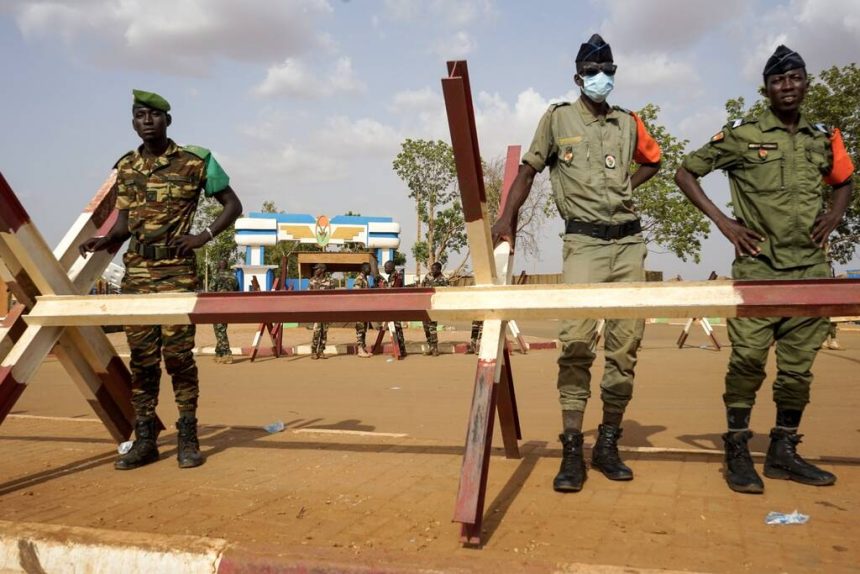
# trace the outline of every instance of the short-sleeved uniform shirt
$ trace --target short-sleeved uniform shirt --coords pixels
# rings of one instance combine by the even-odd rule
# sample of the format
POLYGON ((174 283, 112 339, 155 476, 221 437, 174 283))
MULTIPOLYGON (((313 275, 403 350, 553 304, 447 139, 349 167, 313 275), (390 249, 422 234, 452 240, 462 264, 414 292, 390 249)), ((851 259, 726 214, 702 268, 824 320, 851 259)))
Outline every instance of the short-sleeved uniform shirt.
POLYGON ((548 165, 556 205, 562 218, 604 224, 617 224, 635 220, 637 216, 633 199, 629 167, 632 160, 642 165, 660 162, 661 150, 636 114, 616 107, 610 108, 605 117, 594 116, 580 98, 574 102, 551 105, 541 119, 530 147, 522 161, 540 172, 548 165))
POLYGON ((427 273, 423 279, 421 283, 421 287, 442 287, 450 285, 446 277, 441 273, 437 278, 431 273, 427 273))
POLYGON ((823 195, 824 185, 840 185, 852 176, 854 168, 838 130, 829 130, 823 126, 811 124, 801 115, 795 134, 790 133, 769 108, 757 118, 731 122, 712 138, 710 142, 684 159, 683 167, 696 177, 701 177, 716 169, 722 169, 728 174, 734 215, 739 221, 765 238, 760 244, 761 254, 776 269, 790 269, 826 262, 824 251, 812 241, 811 234, 815 219, 824 209, 823 195))
MULTIPOLYGON (((139 242, 147 245, 168 246, 176 238, 190 232, 201 190, 209 198, 229 187, 229 178, 208 150, 194 146, 179 146, 170 139, 165 154, 157 157, 143 156, 143 146, 122 157, 116 164, 117 174, 117 210, 128 210, 128 226, 132 236, 139 242)), ((146 259, 129 250, 123 257, 126 268, 165 268, 193 266, 193 256, 162 259, 146 259)))

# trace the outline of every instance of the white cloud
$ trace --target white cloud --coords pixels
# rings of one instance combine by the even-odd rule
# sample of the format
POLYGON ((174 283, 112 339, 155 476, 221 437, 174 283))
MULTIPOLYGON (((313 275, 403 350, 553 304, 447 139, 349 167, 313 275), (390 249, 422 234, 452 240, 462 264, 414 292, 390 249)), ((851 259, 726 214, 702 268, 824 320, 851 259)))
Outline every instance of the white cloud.
POLYGON ((614 54, 615 61, 620 64, 616 80, 616 87, 626 90, 639 90, 660 87, 669 87, 678 92, 685 91, 689 97, 690 90, 699 90, 700 79, 695 66, 690 60, 673 57, 664 53, 628 53, 614 54))
POLYGON ((336 61, 334 66, 325 77, 319 77, 312 72, 304 61, 298 58, 287 58, 283 63, 269 68, 265 78, 262 82, 252 89, 252 93, 261 98, 284 97, 292 97, 310 99, 321 97, 331 96, 337 93, 359 93, 365 91, 366 87, 356 76, 352 68, 351 60, 346 57, 341 57, 336 61))
POLYGON ((401 22, 408 21, 438 21, 443 22, 445 26, 460 27, 468 25, 483 17, 491 17, 495 15, 495 3, 490 0, 432 0, 428 2, 423 2, 412 0, 385 0, 384 14, 388 19, 401 22))
POLYGON ((319 38, 314 31, 316 21, 333 10, 326 0, 293 0, 289 2, 272 2, 268 0, 246 0, 240 3, 232 0, 185 0, 178 2, 171 0, 55 0, 24 3, 15 7, 16 20, 23 35, 29 40, 61 38, 70 46, 81 49, 87 56, 101 64, 159 70, 182 74, 205 74, 212 62, 219 58, 247 61, 270 61, 303 53, 311 48, 326 44, 325 38, 319 38))
POLYGON ((394 95, 392 103, 388 108, 395 113, 409 114, 422 113, 429 111, 438 111, 443 105, 443 101, 440 94, 428 87, 417 90, 406 90, 398 92, 394 95))
POLYGON ((604 3, 608 11, 608 15, 601 25, 601 33, 613 49, 617 46, 625 51, 668 52, 687 48, 696 43, 704 36, 717 30, 720 25, 741 19, 747 11, 746 4, 743 0, 723 0, 719 2, 680 0, 612 0, 604 3))
POLYGON ((705 144, 726 122, 726 114, 725 109, 714 106, 709 106, 683 118, 678 124, 678 128, 673 135, 681 139, 686 139, 690 142, 688 150, 692 151, 705 144))
POLYGON ((392 158, 396 155, 400 143, 405 137, 394 128, 371 118, 362 118, 353 120, 345 116, 335 116, 326 120, 324 128, 313 135, 311 139, 321 155, 335 160, 352 159, 363 157, 373 157, 392 158))
POLYGON ((432 51, 442 58, 449 59, 456 59, 464 57, 476 49, 477 44, 470 34, 461 30, 450 36, 436 40, 433 47, 432 51))

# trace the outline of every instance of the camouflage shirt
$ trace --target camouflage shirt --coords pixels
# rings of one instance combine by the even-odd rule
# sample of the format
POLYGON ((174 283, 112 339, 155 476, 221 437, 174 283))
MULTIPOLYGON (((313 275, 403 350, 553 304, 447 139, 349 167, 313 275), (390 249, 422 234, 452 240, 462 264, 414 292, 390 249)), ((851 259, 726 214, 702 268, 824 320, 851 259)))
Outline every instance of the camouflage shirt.
POLYGON ((210 284, 210 290, 213 292, 233 292, 237 290, 238 286, 235 276, 232 272, 226 271, 221 272, 216 272, 210 284))
POLYGON ((426 274, 421 283, 421 287, 444 287, 449 285, 449 283, 445 276, 441 274, 437 277, 434 277, 432 273, 426 274))
MULTIPOLYGON (((228 188, 229 178, 208 150, 194 146, 179 146, 172 140, 168 140, 168 148, 160 157, 143 156, 143 146, 126 154, 116 163, 117 175, 117 210, 128 210, 128 227, 133 239, 144 245, 169 246, 173 240, 190 232, 199 197, 202 190, 208 198, 228 188)), ((194 256, 153 259, 147 259, 130 250, 124 256, 125 268, 164 268, 193 266, 194 256)))
POLYGON ((332 279, 330 274, 325 273, 320 277, 311 277, 309 280, 309 290, 326 290, 335 288, 333 279, 332 279))
POLYGON ((369 287, 369 283, 367 277, 360 273, 355 278, 353 282, 353 289, 365 289, 369 287))

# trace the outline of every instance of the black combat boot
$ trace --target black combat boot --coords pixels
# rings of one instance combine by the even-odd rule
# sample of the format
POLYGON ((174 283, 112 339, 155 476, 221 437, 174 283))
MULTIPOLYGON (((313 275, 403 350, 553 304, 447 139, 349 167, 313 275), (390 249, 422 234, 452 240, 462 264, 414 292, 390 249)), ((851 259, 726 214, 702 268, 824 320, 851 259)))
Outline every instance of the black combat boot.
POLYGON ((577 492, 581 490, 586 477, 586 470, 583 452, 583 436, 581 432, 567 432, 558 436, 563 446, 561 466, 559 472, 555 478, 553 484, 554 490, 558 492, 577 492))
POLYGON ((725 467, 724 476, 729 487, 736 492, 758 494, 764 492, 764 486, 762 481, 755 469, 748 446, 748 441, 754 435, 750 430, 729 432, 722 435, 725 447, 725 467))
POLYGON ((199 466, 203 464, 205 460, 199 449, 199 443, 197 435, 197 419, 192 416, 180 416, 176 424, 178 432, 178 443, 177 458, 179 468, 191 468, 199 466))
POLYGON ((599 470, 610 480, 623 481, 632 480, 633 476, 632 470, 621 461, 617 446, 618 439, 622 436, 622 430, 618 425, 602 424, 598 428, 599 432, 597 440, 592 451, 592 461, 591 466, 599 470))
POLYGON ((818 486, 833 485, 836 481, 836 476, 807 462, 796 453, 796 445, 801 442, 802 436, 793 431, 779 428, 773 428, 770 433, 771 442, 766 457, 764 469, 765 476, 769 478, 791 480, 804 484, 818 486))
POLYGON ((122 470, 134 469, 155 462, 159 459, 159 455, 156 442, 158 433, 156 425, 156 421, 153 417, 152 418, 138 419, 135 424, 135 432, 136 438, 133 443, 131 449, 125 454, 121 455, 115 463, 115 469, 122 470))

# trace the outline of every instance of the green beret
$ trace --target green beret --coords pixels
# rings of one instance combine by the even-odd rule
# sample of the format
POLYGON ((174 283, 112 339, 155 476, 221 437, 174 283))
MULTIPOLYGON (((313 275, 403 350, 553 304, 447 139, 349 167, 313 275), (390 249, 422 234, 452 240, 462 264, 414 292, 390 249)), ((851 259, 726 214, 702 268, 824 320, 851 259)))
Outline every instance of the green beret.
POLYGON ((134 105, 140 105, 165 112, 170 111, 170 104, 161 96, 155 93, 135 89, 133 92, 133 101, 134 105))

